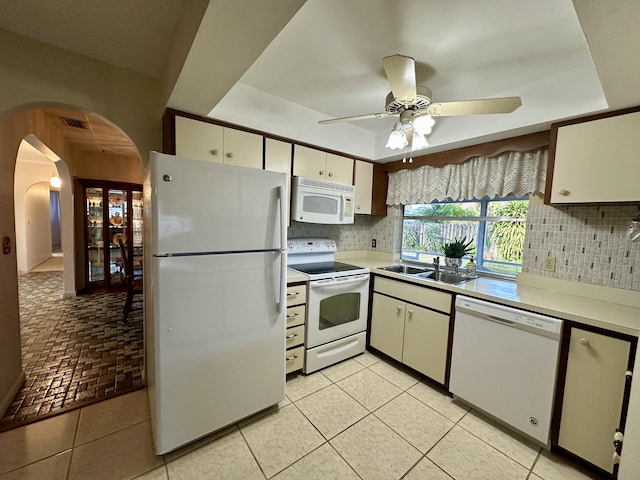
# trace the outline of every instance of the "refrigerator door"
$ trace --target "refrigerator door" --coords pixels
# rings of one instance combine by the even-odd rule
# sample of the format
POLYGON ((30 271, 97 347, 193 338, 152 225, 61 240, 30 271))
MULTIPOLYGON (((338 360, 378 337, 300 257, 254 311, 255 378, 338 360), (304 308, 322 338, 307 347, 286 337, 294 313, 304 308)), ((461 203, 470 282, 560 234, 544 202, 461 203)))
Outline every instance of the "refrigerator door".
POLYGON ((285 325, 284 312, 279 310, 277 304, 280 299, 280 252, 275 252, 182 257, 153 258, 153 302, 154 320, 149 333, 154 337, 148 359, 149 385, 156 454, 162 454, 253 414, 284 399, 285 377, 285 325))
POLYGON ((151 210, 152 237, 151 241, 152 254, 207 252, 249 251, 286 248, 286 221, 284 217, 286 201, 286 175, 282 173, 226 165, 188 159, 152 152, 150 160, 150 198, 152 205, 144 205, 151 210))

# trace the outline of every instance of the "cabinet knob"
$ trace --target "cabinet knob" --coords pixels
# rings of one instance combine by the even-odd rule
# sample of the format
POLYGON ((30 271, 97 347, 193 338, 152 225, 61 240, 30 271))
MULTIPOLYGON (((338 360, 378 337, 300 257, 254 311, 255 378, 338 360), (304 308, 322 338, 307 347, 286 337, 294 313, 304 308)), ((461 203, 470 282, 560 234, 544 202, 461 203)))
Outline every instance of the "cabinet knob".
POLYGON ((569 196, 571 192, 565 189, 561 189, 558 193, 562 196, 569 196))
POLYGON ((360 210, 361 207, 358 205, 356 207, 357 210, 360 210))
POLYGON ((408 316, 411 320, 413 314, 413 310, 409 309, 408 312, 408 316))
POLYGON ((216 149, 212 149, 211 151, 210 149, 210 153, 213 155, 218 155, 219 151, 216 149))
POLYGON ((585 346, 589 346, 589 340, 586 338, 581 338, 579 341, 580 344, 585 346))
POLYGON ((402 308, 402 306, 397 306, 396 309, 397 307, 397 312, 401 312, 402 308))
POLYGON ((333 175, 332 171, 331 173, 330 171, 328 174, 329 177, 332 177, 333 175))
POLYGON ((228 152, 227 154, 226 152, 226 157, 229 158, 233 158, 233 154, 232 152, 228 152))
POLYGON ((324 175, 324 171, 320 170, 322 171, 319 171, 319 175, 324 175))

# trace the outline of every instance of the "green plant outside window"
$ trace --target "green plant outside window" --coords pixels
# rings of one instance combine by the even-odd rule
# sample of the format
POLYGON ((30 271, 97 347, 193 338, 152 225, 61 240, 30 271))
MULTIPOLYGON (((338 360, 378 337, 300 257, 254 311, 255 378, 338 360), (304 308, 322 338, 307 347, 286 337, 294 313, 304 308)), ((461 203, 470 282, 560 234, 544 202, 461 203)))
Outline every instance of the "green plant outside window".
POLYGON ((443 245, 463 239, 465 244, 471 241, 463 258, 467 261, 474 257, 479 272, 490 272, 503 275, 514 276, 521 271, 528 202, 528 198, 509 198, 408 205, 404 206, 403 235, 401 258, 405 260, 430 264, 435 256, 445 256, 443 245))

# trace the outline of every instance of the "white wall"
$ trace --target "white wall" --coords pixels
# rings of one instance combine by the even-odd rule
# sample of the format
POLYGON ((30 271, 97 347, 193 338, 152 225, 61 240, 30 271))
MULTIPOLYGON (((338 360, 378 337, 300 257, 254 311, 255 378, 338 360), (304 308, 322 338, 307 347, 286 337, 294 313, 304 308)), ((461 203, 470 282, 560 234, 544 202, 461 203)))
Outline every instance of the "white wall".
MULTIPOLYGON (((34 134, 61 158, 65 158, 65 142, 50 127, 44 115, 38 115, 35 108, 59 104, 97 113, 121 128, 134 142, 143 160, 147 159, 149 150, 161 150, 161 116, 164 106, 160 99, 160 80, 109 65, 0 30, 0 147, 0 238, 9 237, 12 247, 9 253, 0 255, 0 303, 2 310, 0 327, 0 415, 4 412, 19 389, 23 377, 21 355, 17 278, 17 259, 15 251, 14 181, 15 165, 21 140, 30 134, 34 134)), ((61 178, 69 179, 68 188, 61 193, 63 224, 65 218, 72 218, 72 198, 69 171, 64 165, 59 170, 61 178)), ((63 233, 63 251, 74 252, 73 237, 63 233)), ((65 255, 65 275, 68 270, 73 277, 73 268, 67 269, 67 259, 73 262, 73 255, 65 255)))
POLYGON ((34 185, 29 188, 26 193, 24 203, 25 237, 26 263, 27 271, 29 271, 49 258, 52 254, 51 241, 50 204, 50 192, 48 182, 42 182, 34 185))
MULTIPOLYGON (((50 161, 43 155, 36 151, 40 163, 36 163, 32 162, 35 149, 29 149, 25 154, 25 142, 22 142, 19 152, 19 157, 20 161, 16 162, 14 181, 14 187, 15 217, 17 266, 19 273, 25 273, 32 267, 27 260, 27 244, 28 240, 26 228, 25 200, 28 190, 35 184, 43 182, 48 182, 50 177, 55 170, 54 163, 50 161)), ((48 252, 51 253, 51 247, 48 252)))

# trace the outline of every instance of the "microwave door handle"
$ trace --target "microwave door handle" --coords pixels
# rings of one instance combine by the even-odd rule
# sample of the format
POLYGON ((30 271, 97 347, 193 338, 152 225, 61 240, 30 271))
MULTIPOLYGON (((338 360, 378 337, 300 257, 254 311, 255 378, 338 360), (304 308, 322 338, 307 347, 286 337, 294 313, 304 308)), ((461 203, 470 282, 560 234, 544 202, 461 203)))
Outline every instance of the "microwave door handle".
POLYGON ((341 211, 340 222, 342 223, 344 220, 345 213, 346 207, 346 201, 344 193, 342 193, 341 196, 341 200, 342 206, 341 211))

